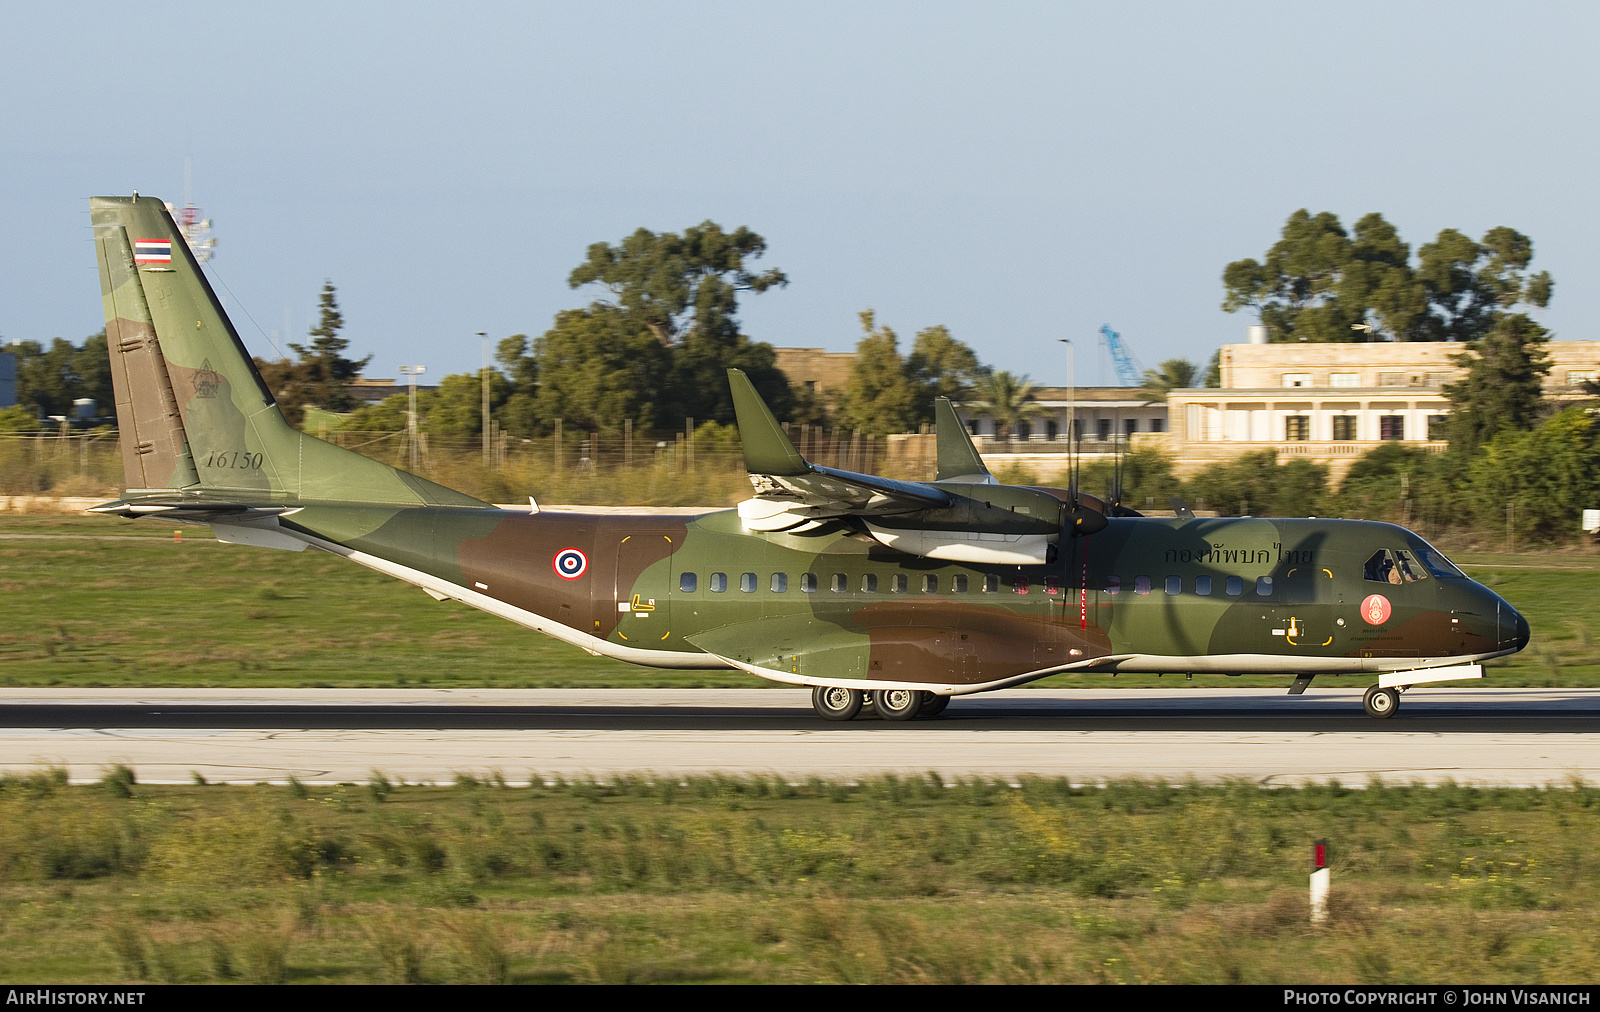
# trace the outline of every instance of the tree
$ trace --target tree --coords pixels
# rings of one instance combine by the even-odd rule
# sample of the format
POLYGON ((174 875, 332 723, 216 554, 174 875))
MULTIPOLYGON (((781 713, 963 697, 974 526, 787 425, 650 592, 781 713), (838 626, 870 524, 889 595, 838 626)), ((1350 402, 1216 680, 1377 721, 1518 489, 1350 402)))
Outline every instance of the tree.
POLYGON ((1233 262, 1224 269, 1225 311, 1255 308, 1273 341, 1430 340, 1478 340, 1486 334, 1498 318, 1519 303, 1547 306, 1553 286, 1549 273, 1529 274, 1533 250, 1529 237, 1503 226, 1489 230, 1479 243, 1452 229, 1442 230, 1434 241, 1419 248, 1414 266, 1409 247, 1379 213, 1365 215, 1348 234, 1335 214, 1301 209, 1290 215, 1278 240, 1260 263, 1251 258, 1233 262))
POLYGON ((1275 451, 1270 449, 1247 454, 1213 465, 1192 478, 1187 485, 1187 498, 1191 504, 1207 504, 1226 514, 1265 516, 1307 516, 1320 512, 1317 505, 1327 490, 1328 467, 1300 458, 1278 465, 1275 451))
POLYGON ((1363 332, 1399 340, 1410 339, 1424 305, 1423 290, 1409 266, 1409 248, 1380 214, 1367 214, 1357 223, 1353 237, 1330 211, 1313 215, 1301 208, 1287 219, 1278 242, 1270 248, 1263 262, 1247 259, 1230 263, 1222 274, 1226 295, 1222 308, 1229 313, 1248 307, 1256 309, 1272 340, 1349 341, 1363 332), (1357 325, 1372 328, 1371 332, 1352 330, 1357 325))
POLYGON ((973 407, 989 414, 995 422, 997 439, 1008 442, 1014 426, 1026 418, 1042 413, 1042 408, 1033 402, 1034 385, 1028 376, 1017 377, 1008 371, 994 371, 981 379, 973 393, 979 400, 973 407))
POLYGON ((917 416, 915 388, 906 375, 905 365, 898 351, 897 336, 890 327, 876 327, 875 312, 869 309, 859 314, 865 335, 858 343, 851 373, 837 411, 840 424, 868 435, 877 436, 906 431, 914 427, 917 416))
POLYGON ((653 424, 668 376, 671 350, 661 345, 649 330, 618 307, 596 303, 586 308, 558 312, 553 327, 534 342, 534 355, 538 361, 540 383, 532 406, 537 417, 544 420, 562 419, 568 427, 617 431, 626 418, 653 424))
POLYGON ((1468 370, 1461 380, 1443 388, 1453 407, 1447 425, 1452 451, 1466 460, 1504 429, 1527 430, 1537 422, 1543 407, 1542 379, 1551 366, 1544 348, 1550 332, 1523 314, 1501 315, 1482 340, 1469 342, 1465 353, 1452 357, 1452 362, 1468 370))
POLYGON ((299 357, 297 362, 258 363, 258 367, 291 424, 300 425, 306 405, 313 405, 334 413, 350 411, 356 404, 348 392, 348 384, 359 376, 372 356, 357 361, 344 357, 350 341, 337 336, 344 325, 332 282, 326 280, 320 296, 319 325, 308 332, 312 340, 309 346, 291 343, 289 347, 299 357))
POLYGON ((54 338, 47 350, 37 341, 18 341, 5 346, 5 350, 16 356, 16 391, 18 406, 26 407, 41 417, 74 415, 74 400, 85 397, 95 401, 97 415, 111 415, 114 411, 114 398, 105 330, 84 339, 81 349, 64 338, 54 338))
POLYGON ((1165 403, 1172 390, 1192 387, 1199 368, 1193 363, 1185 359, 1170 359, 1163 362, 1155 369, 1145 371, 1140 391, 1146 397, 1145 404, 1165 403))
POLYGON ((1572 538, 1582 509, 1592 507, 1600 493, 1600 423, 1582 407, 1572 407, 1558 413, 1530 431, 1503 430, 1487 444, 1470 465, 1470 501, 1481 530, 1501 530, 1508 520, 1506 507, 1511 506, 1510 522, 1517 538, 1555 542, 1572 538))
POLYGON ((725 376, 726 368, 742 368, 780 418, 793 407, 787 384, 768 345, 752 342, 738 331, 737 294, 787 286, 788 278, 777 268, 756 274, 746 263, 765 254, 766 241, 744 226, 730 233, 708 220, 678 235, 639 229, 616 246, 598 242, 589 247, 587 260, 571 273, 568 284, 574 288, 598 282, 612 294, 612 302, 595 304, 620 313, 622 320, 649 333, 669 355, 668 384, 656 406, 661 415, 731 422, 734 414, 725 376))
POLYGON ((970 347, 953 337, 945 326, 937 325, 919 331, 904 364, 904 373, 914 389, 915 407, 919 421, 933 421, 932 404, 934 398, 941 396, 957 401, 966 397, 987 371, 970 347))
MULTIPOLYGON (((440 382, 424 413, 419 403, 419 415, 427 420, 423 430, 430 434, 459 439, 480 440, 483 426, 482 403, 483 377, 477 373, 447 375, 440 382)), ((502 374, 495 370, 489 370, 491 416, 495 414, 508 395, 510 384, 502 374)))
POLYGON ((1483 338, 1512 307, 1523 302, 1539 308, 1547 307, 1553 291, 1553 282, 1548 272, 1530 275, 1527 270, 1533 255, 1531 239, 1504 226, 1491 229, 1478 244, 1454 229, 1443 229, 1435 241, 1420 248, 1419 276, 1426 289, 1431 310, 1425 325, 1428 340, 1474 341, 1483 338))
POLYGON ((504 369, 509 381, 509 393, 496 415, 503 429, 519 437, 528 437, 539 429, 539 418, 535 403, 538 389, 539 367, 537 358, 530 354, 530 342, 525 334, 514 334, 497 342, 496 359, 504 369))

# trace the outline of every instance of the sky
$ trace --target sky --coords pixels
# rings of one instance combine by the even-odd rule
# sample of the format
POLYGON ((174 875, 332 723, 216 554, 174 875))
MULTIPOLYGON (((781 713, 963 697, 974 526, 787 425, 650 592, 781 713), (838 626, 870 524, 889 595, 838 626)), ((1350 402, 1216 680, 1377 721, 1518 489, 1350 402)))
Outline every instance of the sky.
POLYGON ((87 197, 135 191, 183 204, 187 163, 193 200, 214 223, 213 283, 251 352, 277 358, 288 341, 304 342, 324 279, 336 285, 353 357, 372 356, 368 376, 397 376, 400 363, 425 365, 431 378, 479 368, 480 339, 546 331, 555 313, 603 296, 565 281, 592 242, 617 242, 637 228, 674 232, 705 220, 756 230, 769 244, 756 268, 782 268, 791 284, 741 301, 743 332, 774 345, 852 350, 868 307, 909 346, 917 330, 943 323, 990 365, 1058 385, 1068 378, 1062 337, 1074 341, 1076 383, 1116 382, 1097 332, 1109 323, 1144 368, 1178 356, 1203 364, 1220 344, 1242 341, 1253 314, 1221 312, 1223 266, 1264 254, 1293 210, 1334 211, 1346 224, 1377 210, 1416 248, 1447 226, 1476 236, 1504 224, 1527 234, 1557 285, 1551 307, 1534 314, 1561 339, 1600 339, 1600 210, 1595 203, 1600 6, 1574 3, 898 3, 348 3, 10 5, 0 36, 0 341, 85 338, 102 327, 87 197))

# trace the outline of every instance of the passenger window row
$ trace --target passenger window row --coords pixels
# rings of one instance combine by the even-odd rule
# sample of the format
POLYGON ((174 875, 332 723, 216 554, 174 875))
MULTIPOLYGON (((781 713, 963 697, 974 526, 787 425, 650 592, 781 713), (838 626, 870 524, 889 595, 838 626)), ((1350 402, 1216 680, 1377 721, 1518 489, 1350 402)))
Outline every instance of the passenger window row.
MULTIPOLYGON (((1212 576, 1199 576, 1194 578, 1191 592, 1200 596, 1211 596, 1214 583, 1212 576)), ((1164 590, 1166 595, 1175 596, 1183 594, 1184 577, 1171 575, 1164 578, 1164 590)), ((1241 596, 1244 592, 1244 580, 1236 575, 1224 579, 1224 593, 1229 596, 1241 596)), ((1133 578, 1133 593, 1141 596, 1150 594, 1152 589, 1152 578, 1145 575, 1138 575, 1133 578)), ((1104 592, 1111 597, 1121 593, 1123 586, 1122 576, 1111 575, 1106 578, 1104 592)), ((1255 580, 1255 593, 1259 596, 1270 596, 1273 588, 1273 577, 1263 576, 1255 580)))
MULTIPOLYGON (((892 594, 910 594, 913 584, 911 575, 903 573, 890 574, 886 579, 875 573, 862 574, 854 589, 865 594, 885 592, 892 594)), ((834 573, 825 577, 809 572, 799 575, 798 586, 801 593, 817 593, 822 586, 835 593, 845 593, 851 590, 851 577, 844 573, 834 573)), ((922 594, 935 594, 941 592, 941 576, 925 573, 915 583, 922 594)), ((728 573, 714 572, 707 577, 706 588, 712 593, 726 593, 729 588, 728 573)), ((955 574, 949 578, 947 594, 967 594, 971 583, 969 574, 955 574)), ((759 575, 753 571, 737 575, 738 591, 752 594, 759 588, 759 575)), ((786 593, 789 588, 789 574, 777 572, 771 574, 766 588, 772 593, 786 593)), ((696 593, 701 583, 696 572, 682 572, 679 579, 679 592, 696 593)), ((986 574, 981 578, 980 589, 982 593, 999 593, 1003 587, 998 574, 986 574)), ((1028 577, 1019 575, 1010 580, 1009 589, 1016 594, 1028 594, 1032 588, 1028 577)), ((1060 577, 1045 577, 1042 590, 1047 595, 1062 594, 1060 577)))
MULTIPOLYGON (((862 575, 857 588, 861 593, 874 594, 884 589, 893 594, 908 593, 911 585, 909 574, 892 574, 885 584, 876 573, 862 575)), ((1212 576, 1199 576, 1192 579, 1191 592, 1198 596, 1212 596, 1214 583, 1212 576)), ((844 573, 833 573, 827 579, 828 589, 836 594, 850 591, 850 577, 844 573)), ((808 572, 800 575, 799 587, 802 593, 816 593, 821 585, 820 575, 808 572)), ((1009 582, 1009 591, 1019 595, 1028 595, 1033 588, 1029 576, 1016 575, 1009 582)), ((715 572, 708 576, 708 589, 713 593, 725 593, 729 585, 727 573, 715 572)), ((1225 595, 1236 597, 1244 594, 1244 579, 1231 575, 1222 581, 1225 595)), ((1184 593, 1184 577, 1173 575, 1164 578, 1164 593, 1170 597, 1184 593)), ((758 573, 746 572, 738 576, 739 591, 753 594, 758 589, 758 573)), ((1150 595, 1153 586, 1152 577, 1138 574, 1133 579, 1133 594, 1141 596, 1150 595)), ((988 594, 999 593, 1003 587, 998 574, 984 574, 980 592, 988 594)), ((777 572, 770 575, 768 590, 773 593, 787 593, 788 574, 777 572)), ((966 594, 969 589, 968 574, 957 574, 950 578, 949 594, 966 594)), ((693 594, 698 588, 698 575, 693 572, 680 573, 679 591, 693 594)), ((1046 596, 1060 596, 1064 591, 1059 577, 1047 576, 1040 589, 1046 596)), ((925 573, 918 583, 923 594, 939 593, 940 577, 925 573)), ((1255 580, 1255 593, 1261 597, 1271 596, 1274 578, 1263 575, 1255 580)), ((1106 578, 1104 592, 1110 596, 1119 595, 1123 588, 1122 576, 1112 575, 1106 578)))

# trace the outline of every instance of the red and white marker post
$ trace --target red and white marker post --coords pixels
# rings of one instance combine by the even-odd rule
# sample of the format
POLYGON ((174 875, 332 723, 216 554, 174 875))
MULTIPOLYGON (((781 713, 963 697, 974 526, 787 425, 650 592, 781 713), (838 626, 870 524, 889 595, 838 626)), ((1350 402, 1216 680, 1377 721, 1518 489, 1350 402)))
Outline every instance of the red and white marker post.
POLYGON ((1321 925, 1326 922, 1328 914, 1328 898, 1331 880, 1331 872, 1327 865, 1327 839, 1315 840, 1313 851, 1313 869, 1310 875, 1309 891, 1310 909, 1310 921, 1312 925, 1321 925))

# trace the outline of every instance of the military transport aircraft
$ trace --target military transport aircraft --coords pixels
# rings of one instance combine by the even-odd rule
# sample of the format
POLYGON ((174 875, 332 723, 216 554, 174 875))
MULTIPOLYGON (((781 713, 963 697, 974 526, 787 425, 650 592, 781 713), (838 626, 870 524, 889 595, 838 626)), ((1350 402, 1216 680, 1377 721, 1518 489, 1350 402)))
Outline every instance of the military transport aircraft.
POLYGON ((818 466, 803 458, 742 373, 729 373, 753 494, 736 508, 694 517, 589 515, 500 508, 297 431, 287 423, 161 201, 136 195, 91 199, 127 492, 95 512, 208 525, 223 542, 287 550, 320 549, 607 657, 667 668, 731 667, 812 689, 815 710, 827 720, 851 720, 869 703, 880 719, 903 720, 939 713, 952 696, 1015 685, 1062 671, 1292 675, 1291 693, 1302 693, 1315 675, 1376 675, 1364 705, 1374 718, 1393 715, 1402 689, 1421 683, 1482 677, 1481 660, 1520 651, 1530 637, 1527 621, 1495 593, 1468 578, 1418 535, 1385 523, 1310 519, 1148 518, 1067 490, 999 485, 989 473, 948 401, 938 403, 937 476, 933 482, 898 481, 818 466))

